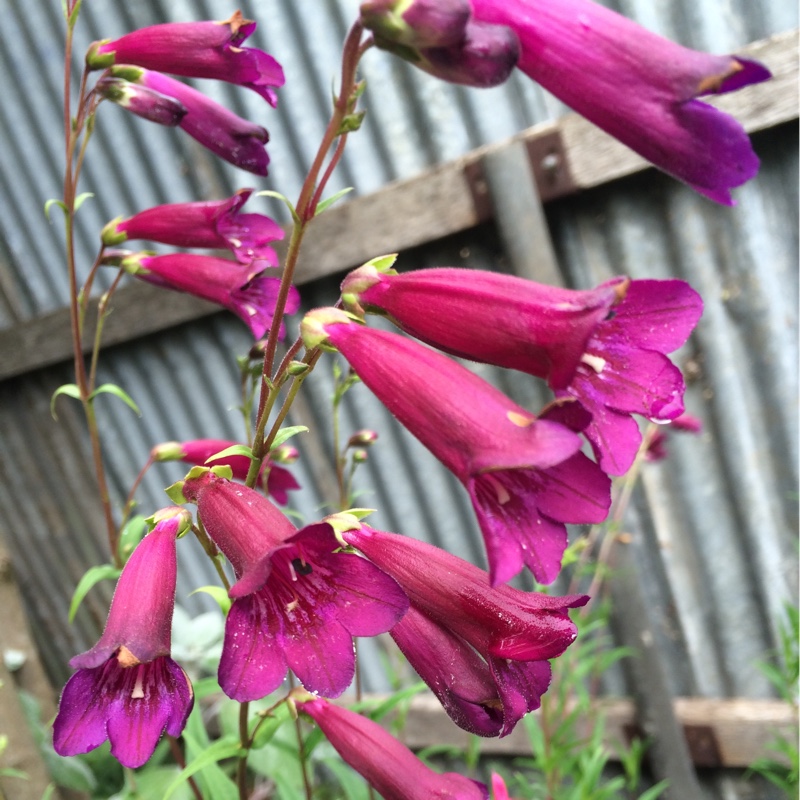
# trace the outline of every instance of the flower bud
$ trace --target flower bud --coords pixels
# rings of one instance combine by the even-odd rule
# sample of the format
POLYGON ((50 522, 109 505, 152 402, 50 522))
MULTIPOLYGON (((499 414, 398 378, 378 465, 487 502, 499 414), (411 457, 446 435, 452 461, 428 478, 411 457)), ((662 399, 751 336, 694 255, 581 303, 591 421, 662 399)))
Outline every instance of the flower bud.
POLYGON ((368 454, 367 450, 363 449, 355 449, 352 454, 352 459, 354 464, 360 464, 365 463, 368 459, 368 454))
POLYGON ((370 447, 378 438, 378 433, 375 431, 364 429, 355 433, 349 438, 347 446, 348 448, 355 447, 370 447))
POLYGON ((456 44, 462 40, 471 12, 469 0, 369 0, 361 5, 361 21, 364 26, 373 31, 377 40, 395 43, 415 48, 430 47, 444 47, 456 44))

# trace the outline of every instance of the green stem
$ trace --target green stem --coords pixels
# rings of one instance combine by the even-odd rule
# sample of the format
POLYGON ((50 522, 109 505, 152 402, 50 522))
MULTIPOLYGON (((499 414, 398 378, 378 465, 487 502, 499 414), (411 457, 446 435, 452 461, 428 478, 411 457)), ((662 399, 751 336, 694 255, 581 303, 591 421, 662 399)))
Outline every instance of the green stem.
POLYGON ((239 712, 239 735, 242 748, 242 754, 239 759, 237 766, 237 783, 240 800, 248 800, 249 794, 247 776, 247 757, 250 744, 250 739, 248 729, 248 724, 249 702, 241 702, 239 712))
POLYGON ((91 393, 96 387, 96 376, 104 324, 108 311, 108 302, 119 284, 124 272, 120 269, 108 290, 101 297, 98 303, 94 342, 91 357, 91 363, 88 382, 88 388, 91 393))

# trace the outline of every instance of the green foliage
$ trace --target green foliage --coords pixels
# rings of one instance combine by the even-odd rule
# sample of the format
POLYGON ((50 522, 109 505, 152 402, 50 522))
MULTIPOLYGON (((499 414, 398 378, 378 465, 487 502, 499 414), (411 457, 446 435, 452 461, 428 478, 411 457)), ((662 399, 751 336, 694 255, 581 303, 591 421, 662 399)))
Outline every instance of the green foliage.
POLYGON ((514 760, 516 771, 509 781, 510 795, 527 800, 618 800, 637 797, 641 800, 655 800, 666 790, 666 784, 662 783, 639 795, 642 758, 646 749, 645 743, 635 739, 629 746, 618 746, 616 754, 622 765, 622 774, 612 775, 610 769, 612 755, 605 740, 606 728, 605 718, 594 702, 593 688, 600 676, 619 661, 634 654, 629 648, 612 646, 608 632, 609 606, 597 603, 589 612, 575 616, 578 627, 578 637, 562 656, 552 662, 553 678, 550 688, 543 697, 540 713, 527 715, 523 721, 530 740, 533 757, 514 760))
MULTIPOLYGON (((797 712, 800 670, 800 636, 798 607, 786 603, 785 610, 785 617, 780 626, 779 633, 780 637, 779 650, 773 662, 758 665, 777 691, 780 697, 795 709, 795 720, 797 712)), ((798 731, 796 727, 791 738, 777 734, 765 749, 774 755, 760 758, 751 764, 749 773, 756 773, 784 791, 791 798, 797 797, 800 786, 800 754, 798 750, 798 731)))
POLYGON ((73 622, 78 609, 81 603, 92 587, 100 581, 110 579, 117 580, 122 571, 110 564, 104 564, 92 567, 83 575, 76 588, 70 604, 68 619, 73 622))

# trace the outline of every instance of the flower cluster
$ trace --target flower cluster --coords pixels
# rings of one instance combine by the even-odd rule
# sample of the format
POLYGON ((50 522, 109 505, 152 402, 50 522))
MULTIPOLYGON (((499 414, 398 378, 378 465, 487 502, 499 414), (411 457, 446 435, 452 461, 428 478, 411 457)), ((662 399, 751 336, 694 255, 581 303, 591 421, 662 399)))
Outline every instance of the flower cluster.
MULTIPOLYGON (((221 80, 253 89, 274 107, 278 100, 274 89, 284 84, 283 70, 273 57, 263 51, 240 46, 255 29, 257 23, 244 19, 239 11, 223 22, 167 23, 135 31, 118 39, 95 42, 86 55, 87 68, 103 71, 94 88, 96 98, 111 100, 140 117, 164 125, 180 127, 216 155, 239 168, 266 177, 269 161, 266 147, 269 137, 265 128, 241 118, 192 87, 162 72, 183 76, 221 80)), ((108 223, 101 235, 105 247, 115 247, 130 240, 144 240, 186 248, 229 249, 236 262, 214 256, 185 253, 168 254, 107 252, 102 262, 121 268, 148 283, 194 295, 229 309, 246 323, 256 339, 263 337, 271 327, 279 289, 279 278, 266 275, 268 269, 278 267, 278 258, 270 244, 283 238, 283 229, 267 216, 240 212, 254 190, 245 188, 225 200, 162 205, 108 223)), ((286 301, 285 313, 296 312, 300 300, 293 287, 286 301)))
MULTIPOLYGON (((274 346, 286 315, 300 306, 290 267, 331 170, 317 183, 326 152, 342 153, 333 136, 324 140, 314 179, 302 189, 283 280, 268 273, 280 265, 273 245, 284 233, 269 217, 241 211, 255 190, 246 188, 223 200, 159 205, 105 225, 99 264, 112 265, 154 285, 192 294, 229 309, 247 323, 265 359, 262 400, 252 448, 219 438, 163 443, 152 448, 149 463, 178 460, 194 466, 168 493, 175 504, 150 517, 150 528, 121 571, 104 632, 95 647, 75 658, 54 725, 54 747, 63 756, 84 753, 109 739, 113 755, 131 769, 147 761, 163 733, 180 736, 193 703, 192 684, 170 655, 179 538, 192 529, 211 556, 227 558, 235 580, 219 571, 230 600, 218 673, 221 691, 241 704, 260 699, 281 688, 290 670, 302 685, 283 699, 315 722, 346 761, 386 798, 488 798, 487 787, 458 775, 434 773, 376 723, 324 700, 344 694, 356 675, 355 639, 388 633, 458 726, 479 736, 505 736, 539 703, 551 680, 550 660, 559 657, 578 635, 569 611, 587 603, 586 595, 555 596, 511 588, 508 583, 526 567, 539 583, 552 584, 561 570, 569 525, 604 522, 611 503, 611 478, 626 473, 643 445, 637 417, 696 431, 699 423, 684 413, 682 374, 668 355, 684 345, 702 314, 702 299, 685 281, 614 278, 588 291, 549 287, 505 274, 441 267, 398 274, 386 257, 367 263, 344 278, 339 304, 306 314, 299 338, 273 376, 274 346), (464 485, 485 542, 489 571, 410 536, 376 530, 345 511, 297 528, 280 508, 299 484, 284 466, 297 459, 297 450, 273 439, 303 378, 323 350, 337 350, 376 397, 464 485), (553 400, 534 414, 451 357, 517 370, 545 382, 553 400), (133 252, 117 248, 136 239, 185 249, 228 250, 232 259, 213 254, 133 252), (296 378, 271 434, 263 432, 280 390, 296 378), (398 335, 366 325, 368 314, 385 316, 403 332, 398 335), (194 503, 198 524, 184 507, 194 503)), ((366 0, 346 46, 353 85, 336 100, 338 137, 357 125, 355 62, 372 43, 447 81, 482 87, 499 84, 517 67, 655 164, 716 201, 731 203, 729 189, 753 176, 758 163, 737 123, 695 98, 764 80, 769 73, 753 61, 695 53, 663 40, 589 0, 366 0)), ((182 128, 216 155, 261 177, 268 173, 267 130, 235 115, 174 76, 222 80, 251 89, 273 107, 284 73, 271 55, 241 45, 256 27, 237 11, 229 20, 157 25, 90 46, 86 68, 102 72, 90 96, 95 104, 107 98, 149 121, 182 128)), ((378 434, 362 429, 347 440, 353 465, 363 462, 378 434)), ((652 437, 650 457, 660 457, 664 438, 652 437)), ((242 752, 254 744, 241 724, 242 752)), ((507 794, 497 778, 496 797, 507 794)))

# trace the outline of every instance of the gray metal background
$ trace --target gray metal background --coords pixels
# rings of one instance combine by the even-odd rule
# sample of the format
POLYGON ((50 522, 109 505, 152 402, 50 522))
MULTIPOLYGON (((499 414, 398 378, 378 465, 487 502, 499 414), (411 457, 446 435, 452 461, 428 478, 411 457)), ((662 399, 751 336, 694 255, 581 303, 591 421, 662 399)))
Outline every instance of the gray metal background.
MULTIPOLYGON (((707 312, 679 361, 692 367, 686 407, 705 422, 702 436, 671 436, 669 462, 647 466, 630 520, 637 569, 651 609, 673 693, 684 695, 768 697, 771 689, 755 665, 773 647, 782 605, 797 593, 797 139, 795 126, 784 125, 754 138, 763 166, 757 179, 736 192, 737 208, 721 209, 653 170, 547 206, 547 218, 566 284, 585 288, 618 273, 639 277, 684 277, 703 294, 707 312)), ((271 177, 262 184, 210 157, 180 132, 161 129, 104 106, 81 189, 97 193, 79 213, 78 263, 92 262, 97 231, 108 219, 159 203, 223 196, 242 185, 274 188, 294 198, 325 124, 340 43, 357 7, 356 0, 271 0, 241 3, 243 13, 260 21, 251 42, 275 54, 289 77, 274 111, 251 92, 208 84, 209 94, 270 129, 271 177)), ((67 657, 91 645, 104 618, 108 593, 96 588, 72 627, 65 622, 66 601, 85 568, 106 560, 82 424, 75 408, 62 400, 59 425, 49 419, 49 399, 55 387, 72 379, 67 364, 0 383, 0 526, 13 555, 44 661, 55 682, 65 677, 67 657)), ((0 326, 7 327, 67 304, 60 225, 42 222, 43 202, 61 193, 61 3, 0 1, 0 69, 4 75, 0 122, 0 326)), ((562 106, 520 75, 494 91, 465 90, 429 79, 382 53, 373 51, 364 60, 367 116, 330 188, 353 186, 360 195, 565 112, 562 106)), ((102 377, 128 389, 144 413, 140 420, 113 397, 97 405, 108 440, 110 490, 121 501, 153 444, 170 439, 240 436, 237 375, 230 353, 244 353, 250 341, 239 321, 223 314, 110 350, 102 362, 102 377)), ((481 540, 460 486, 359 387, 351 393, 344 414, 345 428, 375 427, 382 437, 362 478, 366 504, 379 508, 373 524, 434 541, 482 564, 481 540)), ((611 4, 652 29, 696 48, 722 52, 797 26, 797 8, 784 0, 750 3, 733 0, 630 0, 611 4)), ((125 4, 87 0, 79 26, 78 59, 87 42, 160 21, 228 17, 234 3, 143 0, 125 4)), ((441 264, 509 268, 493 225, 400 256, 403 268, 441 264)), ((328 495, 327 440, 300 439, 303 458, 294 469, 303 486, 293 504, 310 520, 328 495)), ((213 574, 192 542, 181 543, 179 601, 192 609, 204 608, 202 600, 186 598, 195 586, 213 582, 213 574)), ((327 408, 329 369, 324 366, 313 377, 292 421, 317 424, 327 408)), ((165 504, 162 487, 184 474, 175 464, 153 468, 138 495, 146 513, 165 504)), ((522 401, 539 402, 533 379, 477 368, 522 401)), ((338 278, 304 287, 306 306, 333 303, 338 278)), ((365 656, 367 688, 381 688, 380 665, 368 645, 365 656)), ((281 218, 283 208, 265 202, 261 209, 281 218)))

